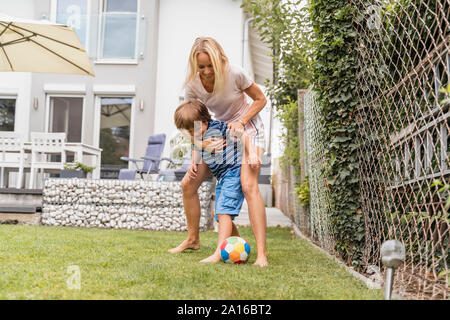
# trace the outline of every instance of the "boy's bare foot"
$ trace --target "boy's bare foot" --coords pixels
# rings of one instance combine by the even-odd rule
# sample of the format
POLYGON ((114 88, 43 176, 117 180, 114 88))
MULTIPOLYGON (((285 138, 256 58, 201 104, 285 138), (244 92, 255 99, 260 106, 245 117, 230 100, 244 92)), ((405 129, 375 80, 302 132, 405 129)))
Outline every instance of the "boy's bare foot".
POLYGON ((204 259, 199 262, 201 263, 216 263, 221 261, 221 257, 220 254, 215 254, 211 255, 211 256, 204 259))
POLYGON ((168 250, 169 253, 173 254, 180 253, 186 250, 198 250, 200 247, 200 242, 198 241, 194 241, 184 240, 180 245, 175 248, 168 250))
POLYGON ((267 259, 268 258, 264 256, 262 257, 258 257, 254 263, 254 265, 261 267, 267 267, 269 264, 267 259))

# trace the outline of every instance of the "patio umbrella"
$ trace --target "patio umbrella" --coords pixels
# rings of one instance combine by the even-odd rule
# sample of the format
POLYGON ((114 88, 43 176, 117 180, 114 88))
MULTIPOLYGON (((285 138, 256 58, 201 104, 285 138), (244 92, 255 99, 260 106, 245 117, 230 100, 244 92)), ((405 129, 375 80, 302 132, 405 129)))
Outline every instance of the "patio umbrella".
POLYGON ((74 30, 66 25, 54 24, 47 21, 38 21, 22 19, 6 16, 0 14, 0 71, 7 72, 33 72, 74 74, 89 75, 94 76, 88 56, 74 30))

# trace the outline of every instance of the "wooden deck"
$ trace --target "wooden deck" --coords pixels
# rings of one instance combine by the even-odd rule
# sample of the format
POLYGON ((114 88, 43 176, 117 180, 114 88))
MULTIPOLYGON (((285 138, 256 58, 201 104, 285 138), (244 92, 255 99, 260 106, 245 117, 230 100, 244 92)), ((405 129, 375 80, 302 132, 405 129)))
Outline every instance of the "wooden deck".
POLYGON ((42 189, 27 189, 5 188, 0 188, 0 224, 28 224, 39 225, 42 208, 42 189))

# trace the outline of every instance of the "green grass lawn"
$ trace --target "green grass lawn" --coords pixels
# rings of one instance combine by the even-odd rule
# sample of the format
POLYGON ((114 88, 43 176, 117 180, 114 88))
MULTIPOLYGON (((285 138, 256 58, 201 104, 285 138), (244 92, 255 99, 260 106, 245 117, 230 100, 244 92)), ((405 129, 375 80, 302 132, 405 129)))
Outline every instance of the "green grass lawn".
MULTIPOLYGON (((381 290, 371 290, 331 259, 313 247, 306 241, 295 237, 289 228, 268 228, 267 239, 270 267, 260 268, 252 265, 256 252, 252 252, 248 263, 244 265, 214 264, 201 264, 197 262, 210 255, 215 249, 217 234, 212 231, 201 233, 201 250, 172 255, 166 251, 180 243, 187 233, 96 229, 40 226, 0 225, 0 299, 383 299, 381 290), (70 290, 66 282, 70 275, 67 268, 74 265, 79 266, 81 277, 81 290, 70 290)), ((255 244, 251 228, 240 228, 241 235, 250 242, 251 248, 255 251, 255 244)))

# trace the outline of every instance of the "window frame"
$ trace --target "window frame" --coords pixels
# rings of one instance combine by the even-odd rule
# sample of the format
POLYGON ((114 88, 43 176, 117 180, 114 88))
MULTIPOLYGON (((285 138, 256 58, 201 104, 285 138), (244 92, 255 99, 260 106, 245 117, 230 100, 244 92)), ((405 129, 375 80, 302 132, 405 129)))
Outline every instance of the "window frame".
POLYGON ((46 97, 45 118, 45 125, 44 132, 49 133, 51 121, 50 117, 51 115, 51 98, 57 97, 68 98, 82 98, 82 106, 81 129, 81 141, 78 143, 85 143, 85 135, 86 113, 86 98, 85 94, 61 93, 46 93, 46 97))
MULTIPOLYGON (((92 0, 84 0, 87 2, 86 7, 87 5, 86 12, 86 27, 85 40, 85 44, 82 44, 88 55, 90 55, 90 43, 91 21, 91 10, 92 0)), ((51 22, 56 23, 57 11, 57 5, 59 0, 51 0, 51 8, 50 12, 51 22)))
MULTIPOLYGON (((93 140, 93 147, 99 148, 100 137, 101 117, 101 98, 131 98, 132 100, 131 104, 130 123, 130 129, 129 152, 129 157, 134 159, 134 136, 135 122, 136 96, 134 92, 122 92, 124 93, 109 91, 111 92, 100 91, 96 93, 94 92, 95 97, 94 100, 94 122, 93 129, 94 133, 93 140)), ((129 169, 131 165, 129 162, 129 169)))
POLYGON ((140 23, 141 0, 137 0, 136 23, 135 27, 136 27, 135 43, 134 54, 134 58, 103 58, 104 40, 104 28, 105 24, 104 13, 103 9, 105 6, 107 0, 99 0, 99 10, 98 15, 99 15, 97 43, 97 49, 96 58, 93 64, 124 64, 129 65, 138 64, 139 56, 139 39, 140 23))

